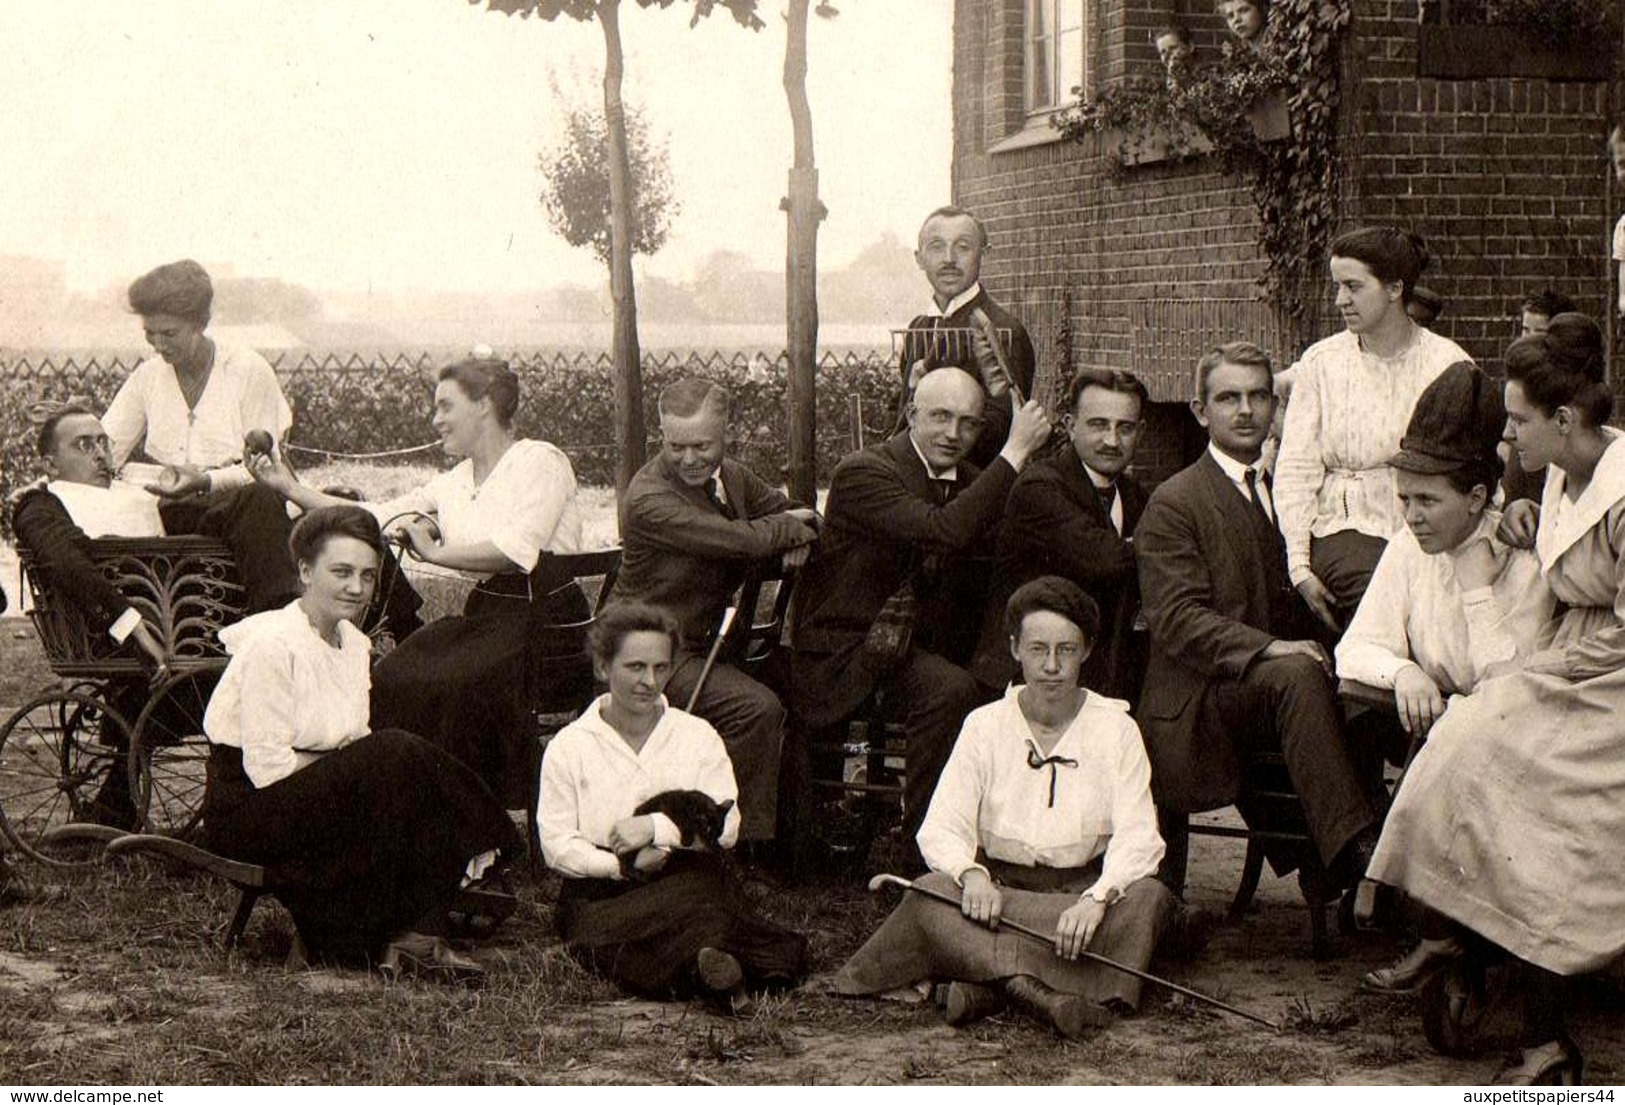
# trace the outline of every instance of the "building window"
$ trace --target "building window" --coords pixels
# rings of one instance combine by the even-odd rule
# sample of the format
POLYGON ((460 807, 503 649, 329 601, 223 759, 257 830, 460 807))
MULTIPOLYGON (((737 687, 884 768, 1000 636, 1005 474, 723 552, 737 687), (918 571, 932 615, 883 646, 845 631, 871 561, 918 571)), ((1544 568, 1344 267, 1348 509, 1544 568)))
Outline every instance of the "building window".
POLYGON ((1085 14, 1086 0, 1026 0, 1026 108, 1029 114, 1050 112, 1079 100, 1075 89, 1081 87, 1086 99, 1092 83, 1090 79, 1085 14))

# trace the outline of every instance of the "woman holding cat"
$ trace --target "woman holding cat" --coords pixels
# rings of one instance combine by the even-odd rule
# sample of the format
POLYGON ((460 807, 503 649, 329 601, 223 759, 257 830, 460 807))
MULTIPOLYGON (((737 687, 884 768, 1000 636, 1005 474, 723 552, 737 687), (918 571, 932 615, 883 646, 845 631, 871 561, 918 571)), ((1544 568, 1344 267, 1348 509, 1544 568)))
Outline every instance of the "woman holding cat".
POLYGON ((912 893, 840 971, 833 989, 848 996, 880 993, 928 980, 946 982, 947 1022, 957 1026, 1002 1008, 1007 998, 1026 1006, 1068 1038, 1078 1038, 1138 1005, 1141 982, 1079 956, 1086 949, 1143 970, 1174 915, 1174 897, 1154 876, 1165 851, 1149 789, 1151 772, 1140 734, 1122 701, 1101 697, 1080 685, 1079 673, 1099 630, 1099 607, 1072 582, 1050 575, 1018 587, 1006 605, 1006 630, 1025 682, 967 717, 931 801, 917 843, 932 872, 915 883, 961 899, 961 910, 912 893), (999 925, 1001 916, 1055 935, 1050 947, 999 925))
POLYGON ((807 938, 754 915, 716 850, 733 846, 740 826, 735 777, 722 740, 708 722, 668 705, 661 691, 671 671, 678 626, 664 610, 639 603, 611 605, 599 618, 590 636, 595 675, 610 689, 550 742, 542 763, 538 820, 543 854, 549 866, 563 876, 556 913, 559 930, 572 957, 632 992, 658 998, 700 992, 737 1012, 748 1004, 747 990, 793 986, 807 969, 807 938))

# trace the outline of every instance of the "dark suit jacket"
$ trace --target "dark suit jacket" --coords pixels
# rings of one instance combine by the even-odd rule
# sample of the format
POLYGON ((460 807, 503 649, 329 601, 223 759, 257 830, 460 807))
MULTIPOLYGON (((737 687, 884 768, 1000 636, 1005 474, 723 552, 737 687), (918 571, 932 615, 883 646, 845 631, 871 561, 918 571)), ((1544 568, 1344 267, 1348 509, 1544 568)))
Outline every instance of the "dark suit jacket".
POLYGON ((1235 744, 1228 733, 1203 733, 1201 703, 1210 684, 1239 678, 1277 634, 1271 632, 1270 580, 1245 499, 1207 452, 1200 459, 1159 486, 1150 498, 1134 535, 1143 609, 1149 625, 1151 652, 1138 714, 1153 770, 1153 793, 1159 805, 1192 812, 1220 807, 1234 801, 1242 779, 1235 744))
POLYGON ((50 572, 55 587, 82 611, 90 628, 103 634, 131 606, 88 557, 88 550, 92 539, 75 524, 61 500, 42 486, 24 492, 15 504, 13 518, 18 541, 29 549, 50 572))
POLYGON ((784 512, 796 504, 739 462, 724 458, 720 470, 725 496, 739 518, 730 520, 721 514, 702 488, 687 486, 658 455, 639 471, 628 486, 621 518, 624 553, 613 596, 618 600, 651 603, 664 607, 678 619, 684 648, 704 650, 718 626, 722 612, 754 562, 766 559, 803 543, 806 524, 784 512))
POLYGON ((914 639, 927 650, 966 628, 973 641, 982 615, 975 570, 969 567, 967 552, 989 545, 1016 473, 1002 457, 984 471, 965 461, 958 466, 958 492, 945 505, 938 502, 927 471, 906 433, 846 457, 836 469, 827 501, 825 522, 817 554, 800 575, 792 610, 793 679, 795 710, 806 723, 818 728, 846 718, 873 691, 879 676, 864 662, 861 646, 879 610, 910 573, 915 573, 920 612, 914 639))
MULTIPOLYGON (((916 316, 909 324, 910 334, 904 342, 900 371, 901 393, 896 428, 900 431, 906 427, 909 365, 923 358, 933 367, 951 366, 963 368, 977 379, 981 378, 972 347, 961 342, 956 348, 933 350, 928 331, 938 327, 972 328, 971 314, 980 307, 997 329, 1011 331, 1009 361, 1017 385, 1025 396, 1031 397, 1036 370, 1036 357, 1033 345, 1022 321, 991 298, 983 288, 978 295, 945 318, 929 315, 916 316)), ((984 412, 986 424, 967 458, 982 469, 990 465, 1005 443, 1013 416, 1011 397, 1008 393, 1000 399, 988 399, 984 412)))
MULTIPOLYGON (((1131 628, 1139 602, 1133 544, 1118 535, 1109 518, 1110 503, 1094 485, 1075 449, 1069 444, 1025 469, 1014 482, 999 535, 996 569, 973 670, 982 683, 1001 689, 1020 669, 1011 656, 1004 627, 1004 607, 1016 587, 1044 575, 1057 575, 1076 583, 1101 606, 1101 633, 1082 673, 1084 684, 1108 696, 1131 698, 1138 690, 1139 674, 1131 660, 1131 628)), ((1132 537, 1146 503, 1146 493, 1127 475, 1117 481, 1123 503, 1124 532, 1132 537)))

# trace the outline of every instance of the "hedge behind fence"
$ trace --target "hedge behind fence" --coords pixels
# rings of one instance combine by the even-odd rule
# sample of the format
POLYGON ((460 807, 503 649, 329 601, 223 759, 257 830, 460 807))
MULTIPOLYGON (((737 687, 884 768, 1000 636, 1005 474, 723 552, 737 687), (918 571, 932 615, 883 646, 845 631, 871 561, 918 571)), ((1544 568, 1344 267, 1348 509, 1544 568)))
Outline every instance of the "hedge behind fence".
MULTIPOLYGON (((392 356, 328 355, 271 357, 296 416, 288 444, 340 454, 386 453, 436 441, 430 424, 434 370, 442 360, 424 353, 392 356)), ((613 484, 612 389, 610 357, 602 354, 534 354, 510 360, 521 380, 522 397, 517 423, 520 434, 553 441, 570 456, 581 484, 607 486, 613 484)), ((733 455, 775 483, 787 462, 786 355, 691 353, 643 357, 644 416, 652 444, 657 438, 656 398, 663 387, 684 375, 696 375, 726 384, 734 393, 733 455)), ((16 358, 0 367, 0 501, 6 501, 15 487, 39 475, 34 429, 26 414, 34 400, 82 395, 103 410, 140 356, 113 356, 16 358)), ((889 430, 897 397, 896 369, 883 352, 823 356, 817 378, 818 479, 827 481, 837 460, 853 447, 850 397, 859 398, 866 437, 889 430)), ((411 456, 411 460, 442 465, 447 460, 437 447, 411 456)), ((317 464, 320 458, 293 453, 296 463, 317 464)), ((4 535, 10 539, 9 511, 4 512, 4 535)))

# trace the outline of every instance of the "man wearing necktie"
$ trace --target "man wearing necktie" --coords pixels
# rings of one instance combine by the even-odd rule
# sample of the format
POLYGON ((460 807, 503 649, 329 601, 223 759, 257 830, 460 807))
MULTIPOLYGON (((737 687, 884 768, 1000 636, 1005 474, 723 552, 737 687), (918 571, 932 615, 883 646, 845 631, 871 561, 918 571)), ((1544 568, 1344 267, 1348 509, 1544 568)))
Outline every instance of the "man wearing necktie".
POLYGON ((1013 412, 1031 392, 1037 363, 1032 342, 1021 320, 992 299, 979 283, 980 267, 989 242, 985 228, 971 212, 948 205, 930 213, 919 230, 915 259, 933 289, 927 310, 910 321, 900 356, 901 395, 896 426, 899 432, 907 425, 907 407, 920 378, 927 372, 946 365, 963 369, 982 382, 984 394, 983 428, 967 459, 985 469, 997 456, 1009 433, 1013 412), (997 354, 991 346, 993 339, 1002 343, 997 354))
MULTIPOLYGON (((819 518, 815 510, 797 505, 742 464, 724 457, 731 397, 722 386, 690 377, 668 386, 659 397, 662 450, 630 482, 622 510, 623 561, 613 598, 665 607, 678 620, 682 644, 665 691, 672 704, 685 705, 699 678, 705 656, 729 601, 754 564, 778 558, 786 569, 800 568, 818 535, 819 518)), ((784 708, 773 691, 730 665, 717 664, 708 677, 693 711, 717 728, 727 748, 739 788, 742 841, 769 840, 774 834, 784 708)))
POLYGON ((988 548, 1016 474, 1050 435, 1047 417, 1035 401, 1017 408, 1010 431, 991 465, 983 471, 965 459, 980 429, 985 394, 977 380, 959 368, 943 368, 924 377, 909 408, 909 431, 844 458, 833 476, 819 551, 800 578, 792 610, 792 693, 798 721, 814 731, 846 721, 882 682, 888 687, 887 704, 900 715, 908 735, 904 801, 904 838, 912 841, 964 716, 986 697, 951 648, 956 640, 972 642, 981 624, 984 587, 970 554, 988 548), (908 581, 918 601, 910 649, 892 670, 879 670, 863 646, 879 612, 908 581))
MULTIPOLYGON (((1150 660, 1138 714, 1153 766, 1153 789, 1171 856, 1164 875, 1178 893, 1183 885, 1183 830, 1187 814, 1232 804, 1242 791, 1239 747, 1279 747, 1304 810, 1317 856, 1334 887, 1352 885, 1364 872, 1381 821, 1346 745, 1327 650, 1316 638, 1316 621, 1291 584, 1269 485, 1257 466, 1275 402, 1269 357, 1249 342, 1231 342, 1210 351, 1199 364, 1193 412, 1209 434, 1210 446, 1199 460, 1156 488, 1134 533, 1140 588, 1150 635, 1150 660)), ((1269 855, 1278 874, 1300 865, 1300 857, 1277 847, 1269 855)), ((1259 828, 1251 810, 1241 809, 1243 817, 1259 828)))
POLYGON ((995 578, 972 671, 986 685, 1000 693, 1017 672, 1003 624, 1003 605, 1020 585, 1045 575, 1056 575, 1075 583, 1098 604, 1102 615, 1100 638, 1082 670, 1083 685, 1109 697, 1135 702, 1144 673, 1145 633, 1133 631, 1140 608, 1132 537, 1146 502, 1146 494, 1128 474, 1144 424, 1143 411, 1150 398, 1144 385, 1130 373, 1115 370, 1079 369, 1068 387, 1065 422, 1071 445, 1031 464, 1014 483, 999 534, 995 578))

